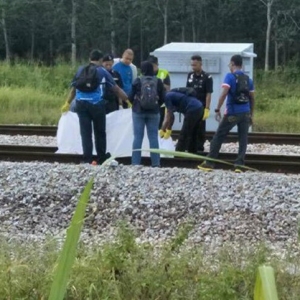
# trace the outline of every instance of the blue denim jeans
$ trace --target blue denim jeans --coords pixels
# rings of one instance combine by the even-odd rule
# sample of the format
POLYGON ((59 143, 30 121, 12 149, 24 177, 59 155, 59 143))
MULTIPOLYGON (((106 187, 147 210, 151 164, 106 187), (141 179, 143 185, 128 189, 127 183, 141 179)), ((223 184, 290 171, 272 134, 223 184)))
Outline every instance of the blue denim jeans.
MULTIPOLYGON (((141 149, 144 136, 145 125, 146 127, 147 133, 149 141, 150 148, 157 149, 159 148, 158 135, 158 129, 160 117, 159 113, 155 114, 145 113, 138 113, 132 112, 134 141, 133 139, 133 149, 141 149)), ((141 151, 132 151, 132 164, 137 165, 141 164, 141 151)), ((150 153, 152 167, 156 167, 160 166, 160 155, 156 153, 150 153)))
MULTIPOLYGON (((250 122, 250 113, 238 113, 240 114, 231 115, 229 116, 225 115, 220 123, 218 128, 210 144, 210 151, 208 157, 217 159, 221 146, 225 139, 228 134, 233 127, 237 125, 238 131, 238 138, 239 146, 237 159, 235 161, 235 165, 244 165, 248 139, 248 133, 250 122)), ((207 164, 214 165, 214 164, 208 161, 207 160, 207 164)))
POLYGON ((93 159, 92 156, 93 149, 92 132, 92 124, 94 131, 95 146, 97 154, 97 160, 98 164, 102 164, 107 158, 106 151, 106 122, 105 105, 104 101, 101 101, 96 104, 93 104, 87 101, 80 101, 76 100, 76 111, 78 115, 79 119, 80 131, 82 141, 83 155, 84 162, 91 163, 93 159))

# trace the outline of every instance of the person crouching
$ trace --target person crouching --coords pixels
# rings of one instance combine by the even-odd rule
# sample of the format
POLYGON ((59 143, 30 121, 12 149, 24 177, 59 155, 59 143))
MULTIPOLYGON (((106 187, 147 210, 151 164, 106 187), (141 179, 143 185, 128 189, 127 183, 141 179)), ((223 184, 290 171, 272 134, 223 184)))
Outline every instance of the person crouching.
POLYGON ((170 137, 172 132, 172 128, 174 121, 174 112, 178 112, 184 114, 184 121, 180 132, 178 141, 175 150, 183 152, 185 151, 196 154, 197 152, 197 139, 200 121, 203 119, 204 108, 201 102, 196 98, 192 94, 192 90, 188 88, 178 88, 172 90, 166 94, 165 99, 165 105, 167 110, 164 122, 160 131, 159 132, 160 136, 166 138, 166 139, 170 137))

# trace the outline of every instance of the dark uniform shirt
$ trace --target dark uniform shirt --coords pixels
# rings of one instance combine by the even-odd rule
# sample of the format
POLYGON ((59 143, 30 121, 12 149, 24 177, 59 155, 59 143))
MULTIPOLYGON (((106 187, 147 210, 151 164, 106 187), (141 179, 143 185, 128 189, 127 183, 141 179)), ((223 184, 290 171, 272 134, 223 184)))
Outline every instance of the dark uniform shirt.
POLYGON ((209 93, 213 93, 213 83, 212 76, 204 71, 200 71, 202 72, 198 75, 194 72, 190 72, 187 77, 187 80, 186 87, 191 87, 195 89, 196 94, 196 98, 199 99, 205 106, 206 100, 206 95, 209 93))

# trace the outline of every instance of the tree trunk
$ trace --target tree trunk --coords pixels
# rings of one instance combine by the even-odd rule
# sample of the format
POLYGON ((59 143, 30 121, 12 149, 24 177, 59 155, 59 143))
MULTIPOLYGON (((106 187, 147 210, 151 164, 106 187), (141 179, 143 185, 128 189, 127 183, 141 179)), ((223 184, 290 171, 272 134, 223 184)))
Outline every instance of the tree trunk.
POLYGON ((112 0, 109 1, 110 9, 110 18, 111 32, 110 36, 111 52, 113 55, 116 55, 116 47, 115 38, 116 34, 115 29, 115 23, 116 25, 115 18, 114 1, 112 0))
POLYGON ((192 40, 195 44, 196 40, 196 35, 195 20, 195 16, 193 12, 191 16, 192 18, 192 40))
POLYGON ((168 34, 168 29, 167 25, 168 19, 168 7, 167 9, 168 4, 168 0, 166 0, 164 8, 164 13, 163 17, 164 23, 164 45, 167 44, 168 34))
POLYGON ((53 43, 53 39, 52 37, 49 41, 49 61, 51 66, 55 65, 54 64, 54 58, 53 43))
POLYGON ((35 43, 35 36, 34 27, 34 23, 35 22, 31 21, 31 42, 30 55, 30 59, 32 63, 34 61, 34 57, 35 43))
POLYGON ((6 19, 5 10, 6 9, 2 8, 2 16, 1 20, 3 31, 5 45, 6 57, 6 61, 9 62, 10 62, 11 55, 10 54, 10 50, 8 38, 6 23, 6 19))
POLYGON ((275 40, 274 51, 274 65, 276 71, 278 68, 278 58, 279 46, 277 40, 275 40))
POLYGON ((76 9, 77 5, 76 0, 72 0, 72 7, 71 24, 71 62, 73 67, 75 67, 76 63, 76 18, 76 9))
POLYGON ((267 22, 266 39, 265 56, 265 71, 268 71, 269 69, 269 57, 270 39, 272 22, 273 21, 271 17, 271 10, 273 2, 273 0, 268 0, 267 5, 267 22))
POLYGON ((128 20, 127 35, 127 48, 130 48, 131 42, 131 17, 129 16, 128 20))

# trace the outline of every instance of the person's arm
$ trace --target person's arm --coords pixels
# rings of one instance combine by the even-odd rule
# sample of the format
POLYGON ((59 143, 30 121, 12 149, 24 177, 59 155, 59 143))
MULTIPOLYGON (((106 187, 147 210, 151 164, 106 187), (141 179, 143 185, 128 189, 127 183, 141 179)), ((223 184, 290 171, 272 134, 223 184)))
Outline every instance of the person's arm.
POLYGON ((170 91, 170 87, 171 83, 170 82, 170 78, 169 73, 163 81, 163 84, 165 89, 167 92, 170 91))
POLYGON ((159 106, 163 105, 165 101, 164 99, 165 97, 165 88, 163 83, 160 79, 156 79, 158 80, 158 84, 157 89, 158 89, 158 93, 159 101, 158 99, 159 105, 159 106))
POLYGON ((229 88, 228 86, 223 86, 221 94, 219 98, 217 106, 215 110, 216 115, 215 118, 218 121, 222 120, 221 119, 221 114, 220 110, 228 94, 229 88))
POLYGON ((211 101, 211 95, 213 92, 213 80, 211 75, 208 75, 206 83, 206 107, 204 108, 210 109, 211 101))
POLYGON ((190 77, 192 73, 189 73, 187 76, 186 87, 191 87, 192 86, 192 82, 189 81, 190 77))
POLYGON ((128 97, 124 91, 114 82, 113 78, 110 73, 105 70, 102 68, 103 73, 104 71, 104 75, 106 80, 106 84, 107 88, 110 88, 122 101, 126 102, 128 99, 128 97))
POLYGON ((250 91, 249 95, 250 97, 250 111, 251 121, 251 125, 253 125, 253 121, 254 111, 255 104, 254 91, 250 91))
POLYGON ((70 104, 74 98, 76 94, 76 90, 75 87, 71 87, 71 89, 69 93, 67 98, 66 103, 70 104))
POLYGON ((167 109, 167 112, 166 112, 164 120, 162 126, 161 130, 164 131, 168 130, 172 130, 172 128, 174 121, 175 117, 174 119, 174 114, 172 110, 167 109))

